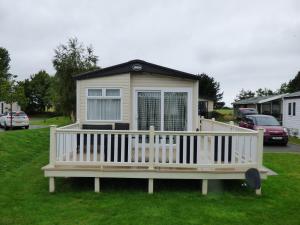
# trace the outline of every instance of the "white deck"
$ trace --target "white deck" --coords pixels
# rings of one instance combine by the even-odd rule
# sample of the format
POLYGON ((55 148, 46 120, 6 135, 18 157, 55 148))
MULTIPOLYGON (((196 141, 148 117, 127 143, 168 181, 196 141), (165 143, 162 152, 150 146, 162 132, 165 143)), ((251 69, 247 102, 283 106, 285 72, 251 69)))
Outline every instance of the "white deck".
POLYGON ((129 178, 144 178, 149 179, 149 192, 153 193, 153 179, 203 179, 203 193, 207 193, 207 179, 244 179, 244 172, 250 168, 257 168, 261 173, 263 179, 267 177, 267 171, 262 165, 263 137, 263 131, 254 131, 223 123, 201 118, 199 124, 200 131, 190 132, 154 131, 152 127, 149 131, 140 131, 126 130, 122 131, 110 130, 81 130, 79 124, 74 124, 61 128, 51 127, 50 138, 50 164, 44 167, 45 176, 50 178, 50 191, 54 191, 54 177, 95 177, 95 190, 99 190, 99 178, 104 177, 129 178))

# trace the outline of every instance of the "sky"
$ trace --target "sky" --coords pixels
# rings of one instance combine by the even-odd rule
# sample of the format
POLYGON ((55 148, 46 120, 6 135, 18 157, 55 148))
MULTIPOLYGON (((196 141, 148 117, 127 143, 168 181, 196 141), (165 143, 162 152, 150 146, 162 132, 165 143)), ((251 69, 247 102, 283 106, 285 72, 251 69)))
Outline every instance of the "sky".
POLYGON ((259 0, 234 0, 208 0, 182 1, 154 0, 98 1, 88 0, 84 1, 76 0, 68 1, 64 0, 8 1, 0 0, 0 46, 4 47, 9 51, 11 59, 11 72, 18 75, 18 79, 22 80, 42 69, 51 74, 55 73, 52 63, 55 48, 61 44, 65 44, 69 38, 76 37, 84 44, 93 46, 95 55, 99 57, 99 66, 105 67, 135 59, 140 59, 153 63, 195 74, 205 73, 213 77, 219 82, 224 95, 223 100, 228 106, 242 88, 253 90, 260 88, 269 88, 275 90, 283 83, 293 78, 300 69, 300 0, 259 0))

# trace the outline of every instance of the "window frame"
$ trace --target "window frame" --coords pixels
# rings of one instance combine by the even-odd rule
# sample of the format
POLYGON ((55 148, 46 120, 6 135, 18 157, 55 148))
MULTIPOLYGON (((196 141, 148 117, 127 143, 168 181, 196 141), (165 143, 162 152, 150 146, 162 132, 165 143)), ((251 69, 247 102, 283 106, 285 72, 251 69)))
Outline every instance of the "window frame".
POLYGON ((293 102, 292 107, 292 116, 296 116, 296 102, 293 102))
POLYGON ((186 92, 187 94, 187 131, 192 131, 193 125, 192 126, 193 120, 193 110, 192 106, 193 102, 193 88, 188 87, 186 88, 179 88, 181 87, 175 88, 155 87, 136 87, 132 89, 134 93, 133 96, 133 102, 132 106, 133 112, 132 114, 133 128, 137 130, 138 127, 137 123, 138 113, 137 108, 138 106, 137 101, 138 101, 137 97, 137 93, 140 92, 154 92, 156 91, 161 93, 161 131, 164 131, 164 93, 167 92, 186 92))
POLYGON ((123 120, 123 92, 121 87, 102 87, 95 86, 91 87, 87 87, 85 91, 85 120, 89 122, 122 122, 123 120), (120 99, 120 119, 118 120, 107 120, 99 119, 101 120, 88 119, 88 111, 87 113, 88 107, 88 100, 90 99, 120 99), (102 91, 102 95, 100 96, 89 96, 88 93, 90 89, 101 89, 102 91), (109 89, 115 89, 120 91, 120 95, 118 96, 106 96, 106 90, 109 89))

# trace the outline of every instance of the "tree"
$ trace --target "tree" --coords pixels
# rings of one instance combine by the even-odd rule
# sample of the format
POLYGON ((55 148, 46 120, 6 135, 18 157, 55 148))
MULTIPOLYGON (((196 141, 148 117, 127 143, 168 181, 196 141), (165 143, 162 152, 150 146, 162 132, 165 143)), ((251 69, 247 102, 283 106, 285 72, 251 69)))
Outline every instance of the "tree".
POLYGON ((11 76, 9 73, 10 65, 9 67, 10 60, 11 60, 8 52, 5 48, 1 47, 0 48, 0 83, 5 80, 9 80, 11 76))
POLYGON ((246 90, 242 89, 238 95, 236 97, 235 101, 237 101, 250 98, 255 97, 255 93, 250 90, 246 90))
POLYGON ((56 100, 58 101, 56 105, 60 106, 55 110, 59 110, 65 115, 71 116, 73 119, 76 111, 76 85, 74 80, 72 76, 84 72, 97 69, 97 65, 98 57, 94 55, 92 47, 86 47, 81 43, 78 42, 77 38, 72 38, 68 40, 67 44, 58 46, 55 50, 55 55, 53 61, 53 65, 56 70, 56 77, 57 93, 56 100))
POLYGON ((51 93, 52 89, 51 90, 52 83, 50 75, 46 72, 47 71, 42 70, 37 73, 32 75, 31 75, 30 79, 25 79, 24 83, 24 87, 25 95, 28 100, 28 105, 27 103, 26 111, 30 113, 35 113, 39 112, 40 113, 45 112, 46 109, 51 107, 52 105, 51 93))
POLYGON ((289 81, 288 86, 288 90, 289 92, 293 92, 300 91, 300 70, 295 77, 291 80, 289 81))
POLYGON ((265 89, 260 88, 256 90, 256 95, 259 96, 268 96, 276 94, 270 89, 266 88, 263 88, 265 89))
POLYGON ((198 96, 204 98, 212 99, 215 103, 220 101, 223 97, 223 91, 221 94, 220 90, 220 86, 219 82, 215 81, 214 78, 209 76, 205 74, 200 74, 199 77, 199 89, 198 96))
POLYGON ((287 83, 282 83, 280 87, 276 92, 278 94, 282 94, 289 93, 289 88, 287 83))

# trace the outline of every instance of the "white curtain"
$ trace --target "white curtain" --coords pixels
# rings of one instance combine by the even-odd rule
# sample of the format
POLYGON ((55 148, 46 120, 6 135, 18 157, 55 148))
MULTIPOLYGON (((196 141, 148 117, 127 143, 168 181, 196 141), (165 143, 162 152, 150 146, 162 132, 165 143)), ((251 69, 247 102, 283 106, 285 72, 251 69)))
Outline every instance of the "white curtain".
POLYGON ((156 131, 161 129, 161 93, 159 92, 138 92, 138 130, 147 130, 153 125, 156 131))
POLYGON ((187 130, 187 93, 185 92, 165 92, 164 95, 164 130, 169 131, 180 131, 187 130))
POLYGON ((119 99, 88 99, 87 106, 87 119, 90 120, 120 120, 121 118, 121 100, 119 99))

